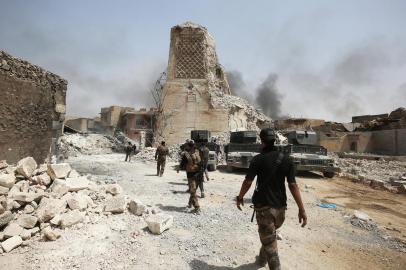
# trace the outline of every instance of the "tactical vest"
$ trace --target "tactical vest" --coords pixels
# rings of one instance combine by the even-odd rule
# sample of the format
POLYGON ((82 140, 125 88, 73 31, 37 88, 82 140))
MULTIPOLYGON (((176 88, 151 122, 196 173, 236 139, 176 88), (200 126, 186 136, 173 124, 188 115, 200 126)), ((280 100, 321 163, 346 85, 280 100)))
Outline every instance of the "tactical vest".
POLYGON ((196 151, 192 154, 186 152, 185 154, 186 160, 187 158, 186 171, 189 172, 196 172, 199 170, 200 166, 201 159, 198 151, 196 151))

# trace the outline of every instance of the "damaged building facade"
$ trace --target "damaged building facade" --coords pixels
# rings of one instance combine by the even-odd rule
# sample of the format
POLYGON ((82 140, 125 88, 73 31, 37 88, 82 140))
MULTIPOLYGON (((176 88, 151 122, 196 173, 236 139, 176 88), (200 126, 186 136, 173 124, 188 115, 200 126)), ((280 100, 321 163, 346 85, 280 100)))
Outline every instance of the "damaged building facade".
POLYGON ((150 108, 149 110, 142 108, 137 111, 130 111, 124 112, 122 116, 120 121, 120 125, 121 129, 125 135, 136 143, 138 148, 142 149, 145 147, 149 147, 153 146, 154 141, 153 134, 153 128, 155 120, 156 110, 155 108, 150 108))
POLYGON ((190 130, 209 130, 215 136, 222 137, 231 130, 237 130, 258 129, 258 126, 270 124, 271 120, 251 106, 243 99, 231 95, 231 91, 223 68, 219 63, 217 58, 214 39, 210 35, 205 27, 189 22, 171 28, 171 36, 166 81, 161 92, 157 121, 154 132, 158 139, 163 138, 170 144, 183 142, 190 137, 190 130))
POLYGON ((57 152, 57 142, 63 131, 63 125, 65 112, 67 81, 58 76, 28 62, 14 57, 0 50, 0 89, 1 93, 0 106, 0 160, 4 159, 10 162, 15 162, 26 156, 33 156, 37 161, 44 162, 57 152))

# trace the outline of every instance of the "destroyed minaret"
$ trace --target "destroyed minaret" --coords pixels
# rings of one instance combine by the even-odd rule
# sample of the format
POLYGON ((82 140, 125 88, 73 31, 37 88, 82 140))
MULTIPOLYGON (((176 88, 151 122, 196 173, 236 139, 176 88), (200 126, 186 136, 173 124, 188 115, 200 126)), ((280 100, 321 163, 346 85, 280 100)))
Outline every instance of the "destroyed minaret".
POLYGON ((231 96, 230 88, 224 71, 217 58, 214 39, 210 35, 206 28, 187 21, 186 23, 172 27, 166 82, 162 90, 159 113, 155 135, 157 139, 164 139, 170 144, 183 142, 190 137, 190 130, 209 130, 215 136, 220 136, 232 130, 253 129, 252 125, 256 126, 258 122, 262 123, 270 120, 259 113, 246 102, 236 97, 231 96), (229 104, 235 101, 239 104, 229 104))

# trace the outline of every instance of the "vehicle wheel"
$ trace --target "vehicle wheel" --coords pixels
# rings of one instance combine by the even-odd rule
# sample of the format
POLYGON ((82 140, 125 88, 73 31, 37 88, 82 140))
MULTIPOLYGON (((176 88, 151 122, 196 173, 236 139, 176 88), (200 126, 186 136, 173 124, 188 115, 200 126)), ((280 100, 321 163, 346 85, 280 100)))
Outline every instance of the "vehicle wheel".
POLYGON ((333 173, 335 172, 323 172, 323 176, 327 178, 333 178, 335 174, 333 173))
POLYGON ((228 173, 232 173, 233 171, 233 167, 232 166, 228 166, 227 165, 226 170, 228 173))

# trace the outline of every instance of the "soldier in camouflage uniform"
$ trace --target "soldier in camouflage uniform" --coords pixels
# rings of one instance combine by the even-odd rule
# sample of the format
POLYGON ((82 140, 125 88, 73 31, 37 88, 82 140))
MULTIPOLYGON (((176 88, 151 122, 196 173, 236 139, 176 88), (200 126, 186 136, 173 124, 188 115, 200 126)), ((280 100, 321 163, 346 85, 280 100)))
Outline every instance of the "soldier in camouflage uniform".
POLYGON ((169 149, 165 146, 165 141, 162 141, 160 146, 158 146, 158 147, 155 154, 155 159, 157 162, 157 176, 163 177, 162 176, 164 172, 166 161, 166 157, 169 153, 169 149))
POLYGON ((258 263, 263 267, 268 263, 269 268, 273 270, 277 270, 281 269, 277 247, 276 230, 284 223, 286 204, 287 200, 285 186, 285 177, 291 193, 299 209, 298 218, 303 228, 307 223, 307 216, 302 201, 299 189, 295 180, 295 171, 293 162, 289 157, 285 156, 274 147, 275 137, 275 133, 270 129, 263 129, 260 134, 261 141, 263 145, 263 149, 261 153, 254 157, 251 162, 245 179, 241 187, 240 193, 237 197, 237 206, 240 211, 243 204, 243 196, 248 192, 255 177, 257 177, 257 185, 252 199, 254 206, 258 228, 259 235, 262 246, 260 250, 258 263))
MULTIPOLYGON (((185 161, 185 166, 187 175, 189 190, 190 195, 188 205, 189 208, 194 207, 194 212, 200 215, 200 207, 196 193, 198 182, 198 177, 201 172, 201 160, 198 149, 197 150, 193 141, 189 141, 188 146, 189 150, 182 153, 182 161, 185 161)), ((179 168, 183 166, 180 164, 177 170, 179 173, 179 168)))

